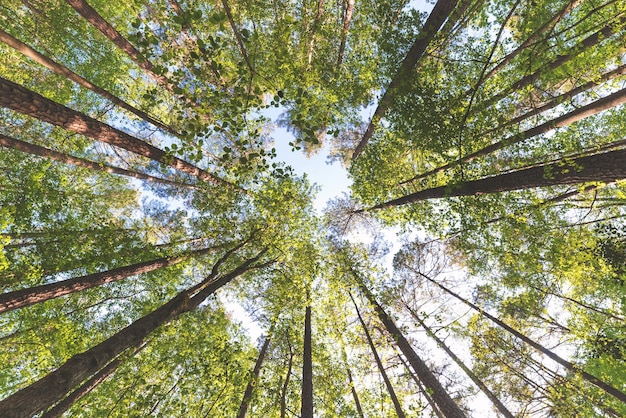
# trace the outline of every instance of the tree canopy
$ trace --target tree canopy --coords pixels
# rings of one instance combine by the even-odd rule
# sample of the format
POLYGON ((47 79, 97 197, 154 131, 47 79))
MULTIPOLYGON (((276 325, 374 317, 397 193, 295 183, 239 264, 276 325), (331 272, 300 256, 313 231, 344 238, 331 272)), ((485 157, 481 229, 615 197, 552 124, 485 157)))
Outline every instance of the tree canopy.
POLYGON ((0 415, 8 417, 462 417, 620 417, 626 415, 626 92, 626 1, 618 0, 300 1, 0 0, 0 415), (277 140, 308 156, 329 152, 329 162, 345 167, 353 184, 319 211, 313 203, 318 187, 280 159, 277 140))

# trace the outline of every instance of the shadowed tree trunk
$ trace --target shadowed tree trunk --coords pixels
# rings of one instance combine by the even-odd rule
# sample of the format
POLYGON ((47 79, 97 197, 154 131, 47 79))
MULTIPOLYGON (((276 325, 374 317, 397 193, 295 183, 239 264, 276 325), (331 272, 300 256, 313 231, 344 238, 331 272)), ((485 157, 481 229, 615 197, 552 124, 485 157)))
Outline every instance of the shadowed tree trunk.
POLYGON ((131 152, 159 162, 211 183, 225 185, 231 188, 236 187, 230 183, 215 176, 185 161, 167 154, 166 152, 130 135, 88 116, 59 104, 8 80, 0 78, 0 106, 11 109, 17 112, 86 136, 95 140, 111 144, 131 152))
POLYGON ((142 119, 174 135, 178 135, 173 128, 161 122, 119 98, 108 91, 94 84, 75 73, 66 67, 41 54, 32 48, 0 29, 0 41, 15 49, 27 57, 54 72, 65 77, 105 98, 142 119))
POLYGON ((526 189, 571 184, 577 184, 592 181, 612 182, 626 178, 626 150, 619 150, 573 159, 566 159, 547 164, 542 164, 532 167, 463 183, 436 187, 416 192, 403 197, 385 202, 368 209, 355 211, 356 213, 404 205, 425 200, 457 196, 468 196, 526 189))
POLYGON ((94 375, 120 354, 130 348, 139 346, 149 334, 162 325, 171 322, 181 314, 196 308, 210 295, 233 279, 252 269, 263 268, 272 262, 253 265, 266 251, 262 251, 256 257, 249 259, 226 275, 217 278, 217 272, 215 268, 211 275, 199 284, 180 293, 162 306, 123 329, 99 344, 84 352, 73 356, 57 369, 35 382, 1 401, 0 408, 6 418, 28 418, 50 407, 61 399, 71 390, 90 376, 94 375))
POLYGON ((443 387, 426 364, 417 354, 413 349, 406 338, 397 327, 391 318, 377 301, 374 296, 366 286, 362 279, 358 276, 354 270, 351 270, 354 277, 361 291, 366 297, 376 312, 379 318, 414 370, 421 382, 423 383, 443 414, 448 418, 465 418, 465 415, 443 387))
POLYGON ((529 338, 495 317, 486 312, 481 308, 455 293, 435 280, 422 273, 412 269, 417 274, 421 277, 434 284, 447 293, 471 308, 505 330, 562 366, 570 372, 580 375, 583 379, 609 394, 622 402, 626 402, 626 394, 620 390, 588 373, 576 365, 562 358, 555 353, 529 338))
POLYGON ((260 351, 249 381, 244 393, 243 398, 236 418, 245 418, 250 402, 252 398, 253 391, 258 381, 259 376, 262 365, 271 340, 272 329, 271 328, 267 335, 260 351))
POLYGON ((342 35, 340 44, 339 49, 337 61, 337 71, 340 68, 343 61, 347 39, 348 35, 355 4, 355 0, 346 0, 346 4, 343 21, 342 30, 342 35))
POLYGON ((369 346, 371 350, 380 373, 383 379, 393 404, 397 415, 400 418, 405 418, 406 416, 403 410, 391 383, 388 377, 379 355, 373 342, 368 329, 363 319, 356 303, 351 293, 348 294, 353 303, 360 323, 363 329, 369 346))
POLYGON ((287 371, 285 377, 281 391, 280 408, 280 417, 285 418, 287 410, 287 396, 288 386, 292 370, 293 364, 294 351, 293 351, 289 341, 287 341, 289 346, 289 358, 287 367, 287 371))
POLYGON ((64 163, 87 168, 98 171, 122 175, 156 183, 165 184, 170 186, 197 189, 197 186, 190 184, 177 182, 152 176, 142 173, 132 171, 72 156, 27 142, 19 140, 0 134, 0 146, 14 149, 22 152, 40 156, 64 163))
POLYGON ((407 79, 411 78, 411 71, 413 70, 444 22, 450 15, 458 2, 457 0, 438 0, 421 30, 420 33, 408 52, 401 64, 397 72, 380 100, 372 118, 363 136, 355 149, 352 158, 356 159, 361 153, 373 134, 375 129, 382 118, 389 108, 399 88, 407 79))
POLYGON ((313 406, 312 359, 311 310, 310 304, 306 306, 305 315, 304 338, 303 364, 302 379, 302 395, 301 418, 313 418, 314 410, 313 406))
POLYGON ((176 264, 192 256, 202 256, 216 249, 211 247, 192 252, 182 256, 172 258, 165 257, 131 265, 107 271, 74 278, 32 287, 2 294, 0 294, 0 312, 4 312, 28 306, 76 292, 99 286, 124 279, 131 276, 145 273, 176 264))

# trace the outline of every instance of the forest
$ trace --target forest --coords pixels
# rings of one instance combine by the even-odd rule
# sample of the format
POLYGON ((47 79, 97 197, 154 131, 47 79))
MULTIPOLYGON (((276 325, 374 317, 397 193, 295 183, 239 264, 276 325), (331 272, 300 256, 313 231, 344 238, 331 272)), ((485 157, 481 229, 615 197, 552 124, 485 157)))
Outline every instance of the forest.
POLYGON ((0 417, 258 417, 262 418, 315 417, 626 417, 626 0, 0 0, 0 417), (291 152, 314 156, 329 152, 328 162, 346 168, 351 190, 330 200, 322 212, 312 205, 319 187, 277 155, 278 130, 287 130, 291 152))

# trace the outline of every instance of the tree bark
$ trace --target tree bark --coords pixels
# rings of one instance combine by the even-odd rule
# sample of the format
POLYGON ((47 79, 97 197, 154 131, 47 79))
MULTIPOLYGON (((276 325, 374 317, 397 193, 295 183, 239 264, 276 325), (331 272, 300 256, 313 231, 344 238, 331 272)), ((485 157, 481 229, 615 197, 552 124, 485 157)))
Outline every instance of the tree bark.
POLYGON ((281 392, 280 409, 280 418, 285 418, 287 410, 287 392, 293 365, 293 361, 294 353, 290 344, 289 346, 290 352, 290 356, 288 361, 287 372, 285 376, 285 380, 284 380, 281 392))
POLYGON ((302 393, 301 418, 313 418, 314 414, 313 401, 313 386, 312 379, 313 375, 312 370, 312 352, 311 311, 311 306, 307 305, 305 310, 304 343, 303 360, 302 383, 302 393))
POLYGON ((355 4, 355 0, 346 0, 346 7, 344 15, 343 23, 342 28, 342 35, 338 55, 337 63, 336 66, 338 71, 343 62, 343 60, 350 26, 355 4))
POLYGON ((397 415, 400 418, 405 418, 406 416, 403 410, 391 383, 388 377, 379 355, 374 344, 368 329, 363 319, 356 303, 351 293, 348 293, 353 303, 360 323, 364 331, 369 346, 371 350, 380 373, 383 379, 393 404, 397 415))
POLYGON ((242 37, 235 22, 229 5, 227 0, 221 0, 222 5, 229 21, 232 30, 235 37, 241 53, 244 60, 247 66, 251 73, 254 74, 255 72, 247 53, 242 37))
POLYGON ((439 29, 458 3, 458 0, 438 0, 415 41, 408 52, 391 82, 380 100, 372 118, 363 136, 354 151, 352 159, 356 159, 361 153, 373 134, 376 127, 386 112, 389 108, 394 97, 403 83, 411 76, 411 72, 415 67, 439 29))
POLYGON ((431 328, 427 326, 419 315, 407 305, 405 305, 414 319, 423 327, 426 332, 448 355, 467 375, 490 400, 500 413, 507 418, 513 418, 515 417, 497 397, 474 373, 470 368, 466 366, 460 358, 454 354, 450 348, 433 332, 431 328))
POLYGON ((134 322, 99 344, 84 352, 73 356, 57 369, 35 382, 1 401, 0 408, 6 418, 28 418, 48 408, 63 398, 65 394, 89 377, 95 374, 121 353, 132 347, 138 347, 148 335, 159 327, 174 320, 181 314, 196 308, 209 296, 222 286, 249 270, 266 266, 268 263, 252 266, 262 255, 264 250, 255 257, 246 261, 229 273, 214 280, 213 273, 200 284, 181 292, 169 301, 149 314, 134 322))
POLYGON ((266 337, 258 356, 249 382, 245 390, 244 394, 238 413, 237 418, 245 418, 250 402, 252 398, 253 391, 258 381, 259 376, 262 365, 271 340, 271 329, 266 337))
POLYGON ((346 370, 348 377, 351 391, 357 412, 359 416, 359 417, 364 418, 364 416, 361 404, 357 393, 355 387, 352 375, 350 368, 346 366, 346 370))
POLYGON ((156 183, 165 184, 170 186, 194 189, 199 189, 195 185, 177 182, 152 176, 145 174, 91 161, 81 158, 76 157, 23 141, 19 140, 0 134, 0 146, 14 149, 23 152, 44 157, 67 164, 88 168, 93 170, 122 175, 156 183))
POLYGON ((170 166, 178 170, 194 176, 211 183, 225 185, 230 188, 237 187, 230 183, 215 176, 181 159, 168 155, 164 151, 128 134, 76 111, 59 104, 8 80, 0 78, 0 106, 11 109, 17 112, 69 130, 99 141, 111 144, 134 153, 170 166))
POLYGON ((563 367, 570 372, 579 374, 583 379, 619 400, 626 403, 626 393, 623 392, 609 384, 586 372, 580 367, 562 358, 555 353, 539 344, 495 317, 486 312, 481 308, 455 293, 430 277, 419 272, 415 272, 420 276, 437 286, 445 292, 465 304, 491 321, 527 344, 548 357, 563 367))
POLYGON ((142 119, 174 135, 179 135, 173 128, 154 118, 133 106, 104 89, 95 85, 72 71, 66 67, 46 57, 1 29, 0 30, 0 40, 29 58, 52 71, 67 78, 84 87, 109 100, 113 103, 130 112, 142 119))
POLYGON ((465 415, 436 378, 423 360, 415 352, 406 338, 397 327, 392 319, 378 303, 371 292, 365 285, 362 279, 352 270, 355 279, 359 287, 362 292, 373 306, 379 318, 389 333, 411 365, 420 380, 427 389, 443 414, 448 418, 464 418, 465 415))
POLYGON ((508 191, 520 190, 538 187, 544 187, 571 184, 576 184, 593 181, 612 182, 626 178, 626 150, 618 150, 572 159, 565 159, 547 164, 542 164, 528 168, 458 184, 447 185, 423 190, 379 204, 368 209, 355 211, 357 213, 404 205, 424 200, 457 196, 473 196, 508 191))
POLYGON ((201 256, 206 254, 215 249, 211 247, 196 251, 182 256, 171 258, 165 257, 131 265, 107 271, 28 288, 6 293, 0 295, 0 313, 32 305, 69 294, 121 280, 128 277, 145 273, 176 264, 192 256, 201 256))

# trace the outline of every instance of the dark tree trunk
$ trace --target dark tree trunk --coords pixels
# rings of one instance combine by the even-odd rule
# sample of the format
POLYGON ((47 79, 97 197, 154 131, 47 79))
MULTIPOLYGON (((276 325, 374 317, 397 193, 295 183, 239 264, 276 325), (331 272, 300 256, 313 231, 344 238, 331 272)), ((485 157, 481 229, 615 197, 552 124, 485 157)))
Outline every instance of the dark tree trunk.
POLYGON ((99 286, 124 279, 131 276, 145 273, 176 264, 184 260, 190 256, 200 256, 208 253, 215 248, 205 248, 186 255, 173 258, 165 257, 131 265, 107 271, 74 278, 6 293, 0 295, 0 312, 4 312, 28 306, 76 292, 99 286))
POLYGON ((290 356, 288 361, 287 372, 283 384, 281 392, 280 407, 280 418, 285 418, 287 410, 287 396, 288 386, 290 378, 292 372, 294 352, 289 344, 290 356))
POLYGON ((70 391, 86 379, 95 374, 103 368, 120 354, 130 348, 139 346, 149 334, 161 326, 174 320, 181 314, 196 308, 210 295, 236 277, 254 268, 262 268, 270 263, 252 266, 262 255, 264 251, 255 257, 246 261, 229 273, 214 280, 217 275, 215 271, 200 284, 182 292, 154 311, 134 322, 99 344, 84 352, 73 356, 57 369, 35 382, 1 401, 0 408, 5 418, 28 418, 50 407, 61 399, 70 391))
POLYGON ((397 93, 402 84, 411 78, 411 72, 415 67, 423 55, 426 49, 445 21, 452 12, 459 0, 438 0, 415 41, 408 52, 391 82, 380 100, 366 131, 355 149, 352 158, 356 159, 361 153, 373 134, 376 127, 390 106, 394 97, 397 93))
POLYGON ((406 306, 414 319, 423 327, 426 332, 448 355, 467 375, 490 400, 501 414, 505 417, 509 418, 513 418, 515 417, 497 397, 474 373, 470 368, 466 366, 460 358, 454 354, 450 348, 433 332, 431 328, 427 326, 418 314, 408 306, 406 306))
POLYGON ((210 183, 226 185, 232 189, 233 185, 181 159, 168 155, 162 150, 128 134, 90 117, 59 104, 8 80, 0 78, 0 106, 11 109, 17 112, 86 136, 95 140, 111 144, 134 153, 170 166, 176 169, 199 178, 210 183))
POLYGON ((626 393, 623 392, 609 384, 586 372, 576 365, 562 358, 550 350, 544 347, 485 311, 481 308, 455 293, 438 282, 424 274, 418 272, 419 276, 424 278, 434 284, 447 293, 462 302, 505 330, 543 354, 562 366, 570 372, 580 375, 583 379, 619 400, 626 403, 626 393))
POLYGON ((355 4, 355 0, 346 0, 346 7, 343 20, 342 31, 342 35, 340 44, 339 49, 337 63, 337 70, 339 70, 343 61, 347 39, 348 35, 355 4))
POLYGON ((567 159, 545 164, 454 185, 441 186, 416 192, 403 197, 382 203, 369 209, 356 211, 360 212, 404 205, 424 200, 457 196, 473 196, 508 191, 520 190, 532 188, 584 183, 592 181, 612 182, 626 178, 626 150, 618 150, 574 159, 567 159))
POLYGON ((221 2, 227 17, 243 58, 248 68, 253 75, 255 72, 247 53, 242 37, 235 22, 230 8, 227 0, 221 0, 221 2))
POLYGON ((375 359, 377 366, 385 384, 394 406, 396 413, 399 418, 405 418, 406 416, 403 410, 391 383, 388 377, 379 355, 374 344, 368 329, 363 319, 356 303, 351 293, 348 293, 353 303, 360 323, 364 331, 369 346, 375 359))
POLYGON ((465 418, 465 415, 443 387, 423 360, 415 352, 406 338, 397 327, 392 319, 377 302, 373 295, 365 285, 358 275, 353 271, 354 276, 360 289, 372 305, 384 326, 409 362, 420 380, 425 386, 443 414, 448 418, 465 418))
POLYGON ((346 366, 346 370, 348 377, 352 395, 359 417, 364 418, 364 416, 362 408, 354 383, 352 375, 350 368, 346 366))
POLYGON ((53 160, 98 171, 122 175, 156 183, 165 184, 170 186, 197 189, 197 186, 185 183, 181 183, 144 174, 104 164, 91 161, 81 158, 76 157, 23 141, 19 140, 0 134, 0 146, 14 149, 22 152, 49 158, 53 160))
POLYGON ((250 402, 252 398, 253 391, 258 381, 259 376, 262 365, 271 340, 271 329, 263 344, 258 356, 249 382, 245 390, 244 395, 236 418, 245 418, 250 402))
POLYGON ((313 406, 313 386, 312 379, 313 375, 312 370, 312 348, 311 315, 311 306, 306 306, 305 315, 304 338, 303 366, 302 377, 302 393, 301 418, 313 418, 314 409, 313 406))
POLYGON ((27 45, 0 29, 0 41, 13 48, 34 61, 54 72, 65 77, 105 98, 142 119, 174 135, 177 135, 173 128, 157 120, 146 113, 138 109, 119 98, 108 91, 94 84, 75 73, 66 67, 46 57, 27 45))

